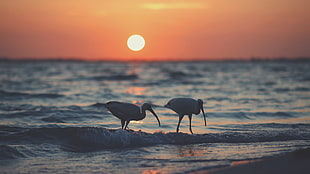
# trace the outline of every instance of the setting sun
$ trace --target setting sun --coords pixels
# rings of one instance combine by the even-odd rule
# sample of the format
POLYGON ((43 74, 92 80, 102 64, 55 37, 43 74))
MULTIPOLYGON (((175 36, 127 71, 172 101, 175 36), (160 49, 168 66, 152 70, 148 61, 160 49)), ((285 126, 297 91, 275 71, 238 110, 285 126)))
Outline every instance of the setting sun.
POLYGON ((143 49, 145 45, 145 41, 143 37, 139 35, 133 35, 129 37, 127 41, 127 45, 130 50, 135 51, 139 51, 143 49))
POLYGON ((27 1, 23 0, 5 1, 0 1, 0 57, 17 58, 25 59, 30 58, 42 59, 57 58, 74 58, 86 60, 99 60, 132 61, 141 60, 145 61, 202 60, 242 59, 261 58, 270 58, 285 57, 289 58, 302 57, 310 57, 310 25, 309 21, 310 11, 306 7, 310 6, 310 0, 298 0, 290 1, 272 0, 260 2, 244 0, 229 1, 207 0, 141 0, 91 1, 83 0, 49 1, 35 0, 27 1))

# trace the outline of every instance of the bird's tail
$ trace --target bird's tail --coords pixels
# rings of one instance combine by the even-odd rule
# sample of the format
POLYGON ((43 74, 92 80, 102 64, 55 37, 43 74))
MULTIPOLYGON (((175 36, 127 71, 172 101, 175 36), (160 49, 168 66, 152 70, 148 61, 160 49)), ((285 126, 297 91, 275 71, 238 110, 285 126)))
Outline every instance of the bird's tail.
POLYGON ((168 104, 164 105, 164 107, 169 108, 171 108, 170 103, 166 103, 168 104))
POLYGON ((103 106, 107 108, 110 102, 105 102, 107 103, 102 103, 103 106))
POLYGON ((106 107, 106 103, 96 103, 91 106, 98 107, 102 107, 102 106, 106 107))

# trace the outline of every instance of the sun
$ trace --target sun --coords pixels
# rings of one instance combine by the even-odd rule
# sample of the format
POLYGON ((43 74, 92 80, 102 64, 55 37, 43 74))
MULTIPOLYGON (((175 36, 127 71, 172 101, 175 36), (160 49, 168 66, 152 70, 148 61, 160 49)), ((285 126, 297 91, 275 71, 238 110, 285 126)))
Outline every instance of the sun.
POLYGON ((139 51, 143 49, 145 45, 145 41, 143 37, 140 35, 132 35, 128 38, 127 43, 127 45, 130 50, 135 51, 139 51))

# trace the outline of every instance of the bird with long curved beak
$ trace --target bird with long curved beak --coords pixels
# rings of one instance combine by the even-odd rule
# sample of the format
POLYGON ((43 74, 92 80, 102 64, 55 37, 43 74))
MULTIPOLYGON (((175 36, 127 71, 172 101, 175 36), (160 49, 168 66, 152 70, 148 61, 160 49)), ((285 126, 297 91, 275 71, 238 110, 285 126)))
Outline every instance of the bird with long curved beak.
POLYGON ((188 115, 189 119, 189 129, 192 134, 193 134, 191 126, 192 114, 196 114, 197 115, 202 111, 204 117, 205 127, 206 125, 206 116, 204 112, 203 105, 203 101, 200 99, 196 100, 191 98, 173 98, 164 106, 174 111, 179 115, 179 119, 176 131, 177 133, 179 130, 180 123, 184 116, 184 115, 188 115))
POLYGON ((136 121, 144 119, 146 116, 146 110, 150 111, 155 117, 157 120, 160 127, 160 121, 158 117, 152 108, 150 104, 146 103, 144 103, 141 107, 141 109, 139 106, 129 103, 120 102, 116 101, 111 101, 104 104, 104 105, 113 115, 121 120, 121 123, 122 129, 126 129, 128 125, 131 120, 135 120, 136 121))

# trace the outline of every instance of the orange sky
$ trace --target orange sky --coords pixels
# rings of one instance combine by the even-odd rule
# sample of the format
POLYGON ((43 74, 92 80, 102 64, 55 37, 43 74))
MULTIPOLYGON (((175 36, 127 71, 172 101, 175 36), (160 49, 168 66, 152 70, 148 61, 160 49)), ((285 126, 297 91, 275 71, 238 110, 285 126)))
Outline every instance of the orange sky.
POLYGON ((0 57, 14 57, 18 58, 29 57, 39 58, 62 57, 71 57, 96 59, 100 58, 127 59, 161 59, 226 58, 273 57, 295 57, 310 56, 310 0, 262 0, 258 1, 250 0, 111 0, 2 0, 0 4, 0 57), (127 38, 133 34, 140 34, 146 39, 146 46, 142 51, 136 52, 130 51, 126 46, 127 38))

